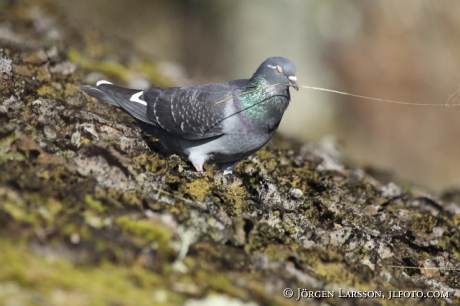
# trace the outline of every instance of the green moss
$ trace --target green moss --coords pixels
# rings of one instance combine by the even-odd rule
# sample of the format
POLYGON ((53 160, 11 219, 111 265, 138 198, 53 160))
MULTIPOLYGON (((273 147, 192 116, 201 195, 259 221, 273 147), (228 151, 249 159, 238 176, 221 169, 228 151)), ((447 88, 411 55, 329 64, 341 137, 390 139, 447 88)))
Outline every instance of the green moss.
POLYGON ((158 157, 158 155, 154 154, 143 153, 133 158, 133 168, 137 170, 141 169, 147 172, 154 172, 160 174, 164 173, 166 169, 166 161, 163 159, 158 157))
POLYGON ((91 227, 99 229, 107 225, 104 219, 99 214, 92 210, 86 210, 81 213, 81 214, 84 218, 86 224, 90 225, 91 227))
POLYGON ((73 48, 69 48, 67 55, 70 61, 78 63, 82 68, 94 71, 102 72, 111 78, 117 78, 128 82, 132 77, 132 76, 140 73, 146 76, 150 81, 158 86, 173 86, 172 82, 158 71, 157 66, 153 61, 134 61, 128 64, 130 66, 125 66, 117 62, 100 60, 92 60, 86 57, 73 48))
POLYGON ((53 198, 46 198, 45 202, 39 207, 38 208, 38 212, 43 219, 44 219, 46 223, 50 224, 50 225, 55 223, 55 219, 58 214, 62 211, 63 206, 61 202, 53 198))
POLYGON ((3 134, 0 140, 0 149, 3 151, 9 151, 12 143, 17 139, 17 137, 13 130, 9 133, 3 134))
POLYGON ((242 185, 233 184, 229 186, 226 186, 217 192, 217 195, 222 199, 223 203, 227 208, 231 215, 240 215, 247 208, 247 204, 246 199, 251 198, 245 187, 242 185))
POLYGON ((50 97, 54 97, 54 98, 58 97, 58 95, 56 91, 51 85, 46 84, 42 86, 37 90, 37 93, 40 98, 41 97, 45 96, 50 97))
POLYGON ((82 136, 80 140, 80 144, 83 145, 87 145, 92 142, 91 141, 91 140, 86 137, 82 136))
POLYGON ((272 160, 276 158, 276 157, 275 153, 271 150, 269 150, 267 146, 265 146, 260 150, 256 152, 256 155, 262 160, 272 160))
POLYGON ((163 75, 158 69, 156 63, 151 61, 145 60, 141 61, 135 61, 131 63, 130 62, 130 67, 129 69, 133 71, 137 71, 145 75, 157 86, 174 86, 173 82, 168 78, 163 75))
POLYGON ((284 229, 286 233, 290 234, 290 235, 295 233, 296 232, 295 228, 291 226, 292 225, 288 223, 283 221, 282 223, 283 227, 283 229, 284 229))
POLYGON ((152 223, 147 220, 134 220, 127 216, 121 216, 116 219, 115 224, 121 228, 124 231, 134 236, 140 237, 148 241, 157 243, 160 250, 171 253, 171 249, 169 246, 169 242, 171 238, 166 228, 152 223))
POLYGON ((130 206, 137 207, 140 209, 142 209, 142 198, 141 198, 136 194, 132 192, 123 192, 121 196, 121 202, 124 203, 120 206, 130 206))
POLYGON ((5 297, 0 292, 0 305, 7 301, 23 301, 22 305, 36 305, 36 301, 41 300, 40 304, 49 305, 154 305, 176 305, 184 300, 179 293, 173 293, 167 289, 163 278, 153 273, 137 267, 120 267, 105 263, 96 268, 83 266, 77 267, 68 261, 57 258, 44 258, 34 255, 28 251, 24 244, 11 242, 0 236, 0 262, 3 266, 0 270, 0 283, 9 284, 17 289, 16 295, 5 297), (157 292, 163 292, 160 300, 157 292))
POLYGON ((26 205, 24 201, 17 199, 19 200, 11 200, 1 201, 4 203, 0 204, 0 209, 8 213, 13 219, 21 222, 25 222, 33 225, 37 225, 39 224, 39 220, 35 214, 30 214, 27 209, 26 205))
POLYGON ((459 223, 460 225, 460 214, 454 214, 451 219, 451 221, 454 226, 458 226, 459 223))
MULTIPOLYGON (((368 275, 368 272, 360 273, 352 272, 350 268, 344 267, 343 262, 320 262, 318 261, 316 266, 312 267, 315 273, 322 276, 329 283, 333 283, 344 284, 348 285, 353 286, 361 290, 375 290, 375 285, 371 282, 365 282, 362 276, 364 275, 368 275)), ((361 269, 367 269, 364 265, 361 269)))
POLYGON ((17 135, 18 134, 13 131, 10 132, 5 134, 0 138, 0 162, 5 162, 13 160, 22 161, 26 159, 24 155, 22 153, 15 151, 11 152, 11 146, 13 142, 17 139, 17 135))
POLYGON ((180 177, 176 175, 174 175, 168 172, 166 176, 165 183, 168 184, 172 185, 179 184, 180 182, 180 177))
POLYGON ((93 199, 91 195, 90 194, 86 194, 85 197, 85 202, 87 205, 101 213, 106 211, 107 209, 100 201, 93 199))
POLYGON ((65 87, 64 93, 63 91, 65 97, 68 97, 72 95, 76 92, 79 91, 79 86, 78 86, 75 84, 69 83, 67 83, 64 85, 65 87))
POLYGON ((427 215, 414 221, 413 225, 412 223, 412 228, 427 233, 431 233, 433 229, 437 224, 437 220, 433 216, 427 215))
POLYGON ((181 192, 185 194, 188 194, 199 201, 203 201, 205 196, 210 193, 210 185, 205 178, 203 179, 197 179, 189 183, 187 183, 183 184, 180 188, 181 192))
POLYGON ((76 154, 75 151, 69 150, 62 150, 58 152, 57 151, 56 155, 59 156, 69 159, 74 158, 76 154))
POLYGON ((79 52, 73 48, 69 48, 67 52, 67 56, 70 61, 74 62, 79 64, 82 68, 95 71, 99 71, 106 74, 111 77, 118 78, 123 80, 128 81, 128 73, 125 67, 120 64, 116 62, 100 61, 94 61, 89 59, 85 57, 79 52))
POLYGON ((272 261, 281 261, 289 257, 292 253, 290 249, 285 245, 281 245, 269 244, 263 251, 264 254, 272 261))
POLYGON ((277 161, 274 159, 270 159, 262 161, 261 166, 261 168, 267 170, 265 171, 271 172, 277 169, 278 165, 277 161))
POLYGON ((13 160, 19 161, 23 161, 27 158, 24 155, 19 152, 10 152, 6 154, 1 154, 0 152, 0 162, 5 162, 13 160))

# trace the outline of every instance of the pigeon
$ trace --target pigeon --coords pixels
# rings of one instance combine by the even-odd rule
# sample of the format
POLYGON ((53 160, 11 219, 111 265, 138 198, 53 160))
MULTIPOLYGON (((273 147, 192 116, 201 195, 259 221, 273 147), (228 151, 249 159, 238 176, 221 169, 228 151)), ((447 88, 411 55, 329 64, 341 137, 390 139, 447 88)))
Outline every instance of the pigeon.
POLYGON ((207 162, 215 164, 217 169, 227 174, 231 173, 237 164, 263 147, 273 136, 290 101, 289 86, 299 90, 296 75, 296 65, 290 60, 283 57, 270 57, 262 63, 250 79, 240 79, 222 83, 215 83, 189 87, 155 87, 145 90, 137 90, 120 87, 104 80, 97 82, 96 87, 84 85, 79 88, 91 96, 120 108, 133 117, 146 133, 158 139, 166 149, 188 159, 199 173, 203 171, 203 164, 207 162))

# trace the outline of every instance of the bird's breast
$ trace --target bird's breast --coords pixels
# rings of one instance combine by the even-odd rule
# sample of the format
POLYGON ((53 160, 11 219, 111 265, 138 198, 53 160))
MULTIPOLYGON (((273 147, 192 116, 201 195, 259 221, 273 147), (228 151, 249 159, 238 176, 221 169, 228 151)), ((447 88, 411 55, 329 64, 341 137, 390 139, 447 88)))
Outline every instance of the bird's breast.
POLYGON ((239 121, 239 125, 243 127, 248 131, 265 131, 274 129, 278 126, 283 115, 289 103, 289 95, 287 90, 281 91, 265 91, 262 90, 249 93, 243 92, 239 94, 233 94, 233 108, 232 110, 239 121))

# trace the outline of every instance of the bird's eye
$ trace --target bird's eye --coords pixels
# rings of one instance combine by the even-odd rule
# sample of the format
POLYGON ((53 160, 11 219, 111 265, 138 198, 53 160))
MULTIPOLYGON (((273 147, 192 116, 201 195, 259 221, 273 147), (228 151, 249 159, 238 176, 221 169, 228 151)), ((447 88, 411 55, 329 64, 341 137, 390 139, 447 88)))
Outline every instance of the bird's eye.
POLYGON ((284 71, 282 69, 278 64, 275 68, 275 69, 278 73, 282 73, 284 71))

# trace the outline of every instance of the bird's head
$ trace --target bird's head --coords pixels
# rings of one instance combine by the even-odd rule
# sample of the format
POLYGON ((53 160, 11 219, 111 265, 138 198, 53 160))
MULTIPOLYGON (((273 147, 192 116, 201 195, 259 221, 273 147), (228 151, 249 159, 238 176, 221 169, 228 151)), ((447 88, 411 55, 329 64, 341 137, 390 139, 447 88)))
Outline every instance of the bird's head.
POLYGON ((297 90, 299 90, 299 86, 297 82, 296 73, 296 67, 294 63, 290 60, 286 58, 282 57, 271 57, 266 60, 260 65, 255 74, 255 75, 259 75, 263 74, 270 85, 277 84, 285 84, 293 87, 297 90))

